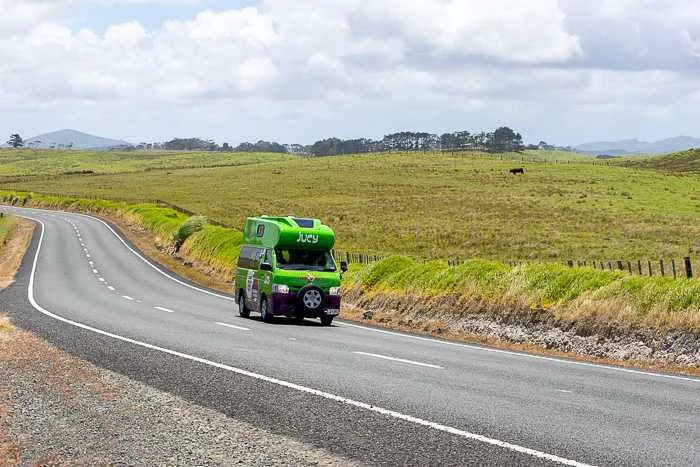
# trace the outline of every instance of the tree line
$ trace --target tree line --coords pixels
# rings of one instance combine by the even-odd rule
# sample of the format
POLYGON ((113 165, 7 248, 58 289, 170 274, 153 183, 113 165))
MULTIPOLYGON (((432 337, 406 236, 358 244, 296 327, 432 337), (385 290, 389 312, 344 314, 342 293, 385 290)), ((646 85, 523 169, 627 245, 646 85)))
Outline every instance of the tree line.
MULTIPOLYGON (((521 134, 508 127, 501 127, 491 132, 471 133, 467 131, 461 131, 439 135, 425 132, 414 132, 406 131, 389 134, 378 140, 367 138, 350 139, 330 138, 318 141, 310 145, 290 144, 285 145, 261 140, 256 143, 245 142, 235 147, 225 143, 219 147, 214 141, 194 138, 186 139, 176 139, 162 144, 162 149, 173 150, 192 150, 246 152, 263 152, 301 154, 321 156, 375 152, 388 152, 478 150, 494 152, 516 152, 525 149, 521 134)), ((140 148, 138 149, 151 149, 150 147, 140 148)))
MULTIPOLYGON (((197 138, 176 138, 163 143, 144 143, 119 149, 124 150, 216 151, 227 152, 259 152, 301 154, 321 156, 378 152, 443 151, 455 151, 476 150, 492 152, 519 152, 525 148, 521 134, 508 127, 501 127, 493 131, 474 133, 467 131, 439 134, 405 131, 389 134, 378 140, 367 138, 349 139, 329 138, 318 141, 310 145, 292 144, 283 144, 261 140, 255 143, 245 142, 234 147, 228 143, 219 144, 214 141, 197 138)), ((17 134, 13 134, 8 142, 11 147, 22 147, 22 138, 17 134)), ((540 147, 547 143, 541 142, 540 147)))

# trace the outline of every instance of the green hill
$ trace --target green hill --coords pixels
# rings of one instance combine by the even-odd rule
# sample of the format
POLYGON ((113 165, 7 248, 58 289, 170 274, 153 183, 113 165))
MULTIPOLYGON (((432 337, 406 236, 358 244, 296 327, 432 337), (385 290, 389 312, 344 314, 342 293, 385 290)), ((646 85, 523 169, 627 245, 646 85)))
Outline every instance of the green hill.
POLYGON ((700 173, 700 148, 689 150, 659 157, 650 158, 632 163, 634 165, 642 167, 661 170, 669 172, 684 173, 700 173))

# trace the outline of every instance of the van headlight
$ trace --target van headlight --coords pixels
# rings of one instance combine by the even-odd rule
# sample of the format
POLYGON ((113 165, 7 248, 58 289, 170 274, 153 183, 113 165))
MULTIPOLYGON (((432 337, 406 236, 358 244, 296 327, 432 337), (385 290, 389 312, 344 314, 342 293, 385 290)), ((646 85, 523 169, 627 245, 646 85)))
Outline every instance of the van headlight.
POLYGON ((290 290, 288 285, 280 284, 273 284, 272 288, 272 292, 275 293, 284 294, 288 294, 290 290))
POLYGON ((334 296, 340 296, 342 295, 342 291, 341 287, 331 287, 329 291, 329 295, 334 296))

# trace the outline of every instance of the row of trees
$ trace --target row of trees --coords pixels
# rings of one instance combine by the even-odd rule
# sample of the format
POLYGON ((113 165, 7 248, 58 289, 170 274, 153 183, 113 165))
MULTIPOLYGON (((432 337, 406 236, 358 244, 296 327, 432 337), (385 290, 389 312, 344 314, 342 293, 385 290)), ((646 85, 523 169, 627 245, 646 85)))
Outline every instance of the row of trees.
POLYGON ((320 155, 329 155, 352 154, 370 152, 452 150, 479 150, 497 152, 521 151, 525 148, 521 134, 507 127, 501 127, 492 132, 471 133, 467 131, 461 131, 439 135, 425 132, 400 132, 387 135, 380 140, 364 138, 344 140, 337 138, 324 139, 307 146, 296 144, 283 145, 275 142, 259 141, 255 143, 245 142, 234 148, 226 142, 219 146, 213 141, 194 138, 182 139, 178 138, 161 145, 139 145, 137 149, 159 149, 176 150, 192 150, 238 152, 265 152, 320 155))
MULTIPOLYGON (((275 142, 261 141, 255 143, 245 142, 235 147, 226 142, 219 146, 215 141, 196 138, 177 138, 164 143, 145 143, 122 149, 139 150, 179 150, 202 151, 247 152, 266 152, 316 155, 317 156, 364 153, 368 152, 425 151, 478 150, 494 152, 516 152, 525 149, 522 136, 508 127, 501 127, 491 132, 471 133, 467 131, 459 131, 440 135, 424 132, 399 132, 387 135, 380 140, 364 138, 344 140, 337 138, 328 138, 306 146, 297 144, 283 145, 275 142)), ((8 142, 11 147, 23 147, 23 142, 19 134, 13 134, 8 142)), ((539 148, 547 143, 541 142, 539 148)))

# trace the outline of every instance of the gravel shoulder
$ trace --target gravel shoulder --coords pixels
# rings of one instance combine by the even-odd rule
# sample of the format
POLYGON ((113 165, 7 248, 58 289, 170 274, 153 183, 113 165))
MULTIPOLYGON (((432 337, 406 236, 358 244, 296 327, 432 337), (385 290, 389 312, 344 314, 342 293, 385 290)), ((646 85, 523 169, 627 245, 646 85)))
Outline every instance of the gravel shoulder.
POLYGON ((351 461, 227 417, 219 412, 202 407, 73 357, 26 332, 13 328, 5 317, 0 319, 0 465, 210 465, 329 466, 352 465, 351 461))

